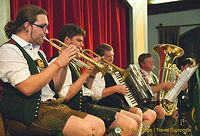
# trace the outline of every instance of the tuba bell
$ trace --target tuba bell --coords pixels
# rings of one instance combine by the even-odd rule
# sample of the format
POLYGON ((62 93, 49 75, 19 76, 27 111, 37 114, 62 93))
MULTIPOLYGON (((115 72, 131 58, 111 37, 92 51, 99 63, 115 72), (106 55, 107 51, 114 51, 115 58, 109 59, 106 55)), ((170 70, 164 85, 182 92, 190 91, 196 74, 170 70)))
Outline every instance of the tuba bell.
MULTIPOLYGON (((158 55, 159 59, 159 65, 160 63, 159 70, 159 83, 168 82, 174 82, 177 80, 177 76, 175 75, 179 74, 176 72, 178 68, 177 69, 176 64, 173 64, 175 59, 180 57, 184 54, 184 50, 181 48, 175 45, 169 44, 159 44, 153 47, 153 51, 158 55)), ((172 102, 170 102, 165 99, 163 99, 169 90, 165 89, 164 89, 159 92, 161 93, 158 93, 158 99, 162 106, 165 110, 167 116, 172 115, 172 113, 176 110, 177 106, 177 98, 172 102)))

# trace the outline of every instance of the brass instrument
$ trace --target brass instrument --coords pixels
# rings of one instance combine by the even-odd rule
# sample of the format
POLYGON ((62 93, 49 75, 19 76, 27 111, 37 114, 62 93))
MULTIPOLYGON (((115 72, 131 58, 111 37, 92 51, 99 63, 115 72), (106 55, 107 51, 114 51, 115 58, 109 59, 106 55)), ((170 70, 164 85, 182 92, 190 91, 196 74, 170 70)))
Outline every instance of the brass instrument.
MULTIPOLYGON (((153 95, 152 91, 151 91, 150 87, 146 82, 142 76, 141 72, 138 69, 136 65, 130 65, 125 69, 123 69, 117 66, 103 58, 102 57, 101 62, 105 65, 107 65, 107 72, 111 74, 113 78, 117 85, 118 84, 125 85, 128 90, 124 96, 124 97, 126 101, 129 106, 133 107, 137 105, 141 105, 150 101, 153 95)), ((95 55, 100 57, 98 54, 94 53, 87 49, 83 50, 84 51, 82 52, 86 54, 89 56, 91 56, 86 52, 89 52, 95 55)), ((102 76, 104 76, 103 74, 102 76)))
MULTIPOLYGON (((160 69, 159 70, 159 77, 160 83, 167 82, 175 82, 177 79, 177 74, 179 73, 177 69, 178 69, 175 64, 173 64, 175 59, 182 56, 184 54, 184 50, 181 48, 177 46, 170 44, 159 44, 153 47, 153 51, 159 56, 160 69), (175 71, 177 72, 174 72, 175 71)), ((163 108, 165 109, 166 113, 167 116, 172 115, 172 113, 176 110, 177 104, 177 99, 176 99, 172 102, 170 102, 165 99, 162 98, 164 98, 166 94, 169 90, 165 89, 160 91, 160 95, 157 97, 160 97, 160 101, 162 105, 163 108)))
MULTIPOLYGON (((130 68, 126 69, 122 69, 119 67, 110 62, 103 58, 101 60, 103 64, 104 62, 107 66, 107 72, 111 74, 114 72, 111 68, 110 70, 111 67, 118 71, 119 73, 120 71, 120 74, 122 77, 123 82, 127 77, 129 74, 131 70, 130 68)), ((82 53, 88 52, 86 51, 90 52, 96 56, 101 57, 99 55, 93 52, 88 49, 86 49, 82 51, 84 52, 82 53)))
MULTIPOLYGON (((105 75, 105 73, 106 73, 108 69, 107 66, 104 65, 90 58, 81 52, 77 52, 78 55, 85 60, 92 64, 97 68, 98 68, 98 70, 102 72, 103 75, 105 75)), ((55 41, 59 43, 59 44, 63 46, 68 47, 68 45, 59 40, 54 38, 48 39, 45 37, 42 38, 47 41, 53 46, 57 49, 62 52, 63 51, 60 46, 59 47, 56 43, 52 42, 55 41)), ((72 62, 79 67, 82 67, 80 68, 84 67, 90 70, 93 70, 93 68, 79 59, 80 58, 76 58, 72 59, 72 62)), ((94 54, 96 54, 91 51, 90 52, 94 54)))

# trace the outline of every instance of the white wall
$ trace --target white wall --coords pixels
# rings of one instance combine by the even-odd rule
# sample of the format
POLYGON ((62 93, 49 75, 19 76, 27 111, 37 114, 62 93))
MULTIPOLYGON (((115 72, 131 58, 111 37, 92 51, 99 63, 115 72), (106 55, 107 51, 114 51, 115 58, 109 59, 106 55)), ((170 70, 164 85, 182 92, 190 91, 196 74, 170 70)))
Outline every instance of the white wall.
MULTIPOLYGON (((129 30, 133 32, 133 43, 132 48, 129 49, 132 50, 132 53, 130 57, 134 57, 133 58, 133 62, 130 63, 137 63, 137 59, 140 54, 145 51, 148 51, 148 40, 147 25, 147 0, 127 0, 132 7, 132 12, 133 18, 131 18, 133 23, 133 27, 129 30), (145 4, 146 6, 144 6, 145 4)), ((131 59, 132 62, 132 58, 131 59)))
POLYGON ((0 19, 1 17, 0 26, 0 45, 6 41, 7 41, 7 39, 5 35, 4 28, 5 24, 10 20, 10 0, 0 0, 0 19))
MULTIPOLYGON (((159 26, 159 24, 163 24, 163 26, 178 25, 198 24, 200 24, 200 9, 197 9, 193 10, 189 10, 177 12, 167 13, 163 14, 153 15, 148 16, 148 52, 152 54, 154 59, 154 63, 157 67, 159 65, 158 58, 158 57, 152 50, 152 49, 154 45, 158 44, 158 32, 156 28, 156 26, 159 26)), ((188 27, 181 27, 180 30, 180 34, 182 34, 187 31, 195 27, 196 26, 192 26, 188 27)), ((154 72, 157 74, 158 69, 157 71, 156 68, 154 72)))

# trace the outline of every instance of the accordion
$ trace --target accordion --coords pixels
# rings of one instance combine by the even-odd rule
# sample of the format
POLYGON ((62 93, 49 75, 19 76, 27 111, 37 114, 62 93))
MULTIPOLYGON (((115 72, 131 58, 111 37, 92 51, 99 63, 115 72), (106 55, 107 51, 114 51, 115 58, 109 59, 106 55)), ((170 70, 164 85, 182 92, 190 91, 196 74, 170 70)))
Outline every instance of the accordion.
POLYGON ((128 89, 128 90, 125 96, 124 94, 124 97, 129 106, 132 107, 146 103, 150 102, 152 97, 153 97, 153 92, 152 92, 150 87, 146 82, 144 78, 142 76, 141 72, 140 72, 135 64, 130 64, 126 70, 130 72, 129 73, 125 79, 124 79, 122 74, 118 71, 114 69, 114 71, 112 74, 113 79, 115 80, 116 84, 125 85, 128 89))

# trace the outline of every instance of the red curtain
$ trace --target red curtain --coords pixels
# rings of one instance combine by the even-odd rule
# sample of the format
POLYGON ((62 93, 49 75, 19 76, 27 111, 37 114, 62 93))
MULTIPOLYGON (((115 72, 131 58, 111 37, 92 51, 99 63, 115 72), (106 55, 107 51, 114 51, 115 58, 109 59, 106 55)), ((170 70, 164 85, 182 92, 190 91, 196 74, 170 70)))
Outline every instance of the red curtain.
MULTIPOLYGON (((121 67, 127 67, 127 42, 128 44, 127 36, 128 38, 127 31, 128 33, 127 27, 128 7, 120 0, 10 0, 11 8, 10 6, 11 12, 11 19, 14 20, 17 12, 20 8, 28 4, 36 5, 43 8, 48 12, 49 24, 49 34, 46 38, 56 38, 59 31, 62 26, 67 23, 73 23, 78 25, 83 28, 86 32, 85 42, 85 48, 89 49, 94 51, 99 44, 104 42, 110 44, 114 49, 115 55, 115 59, 114 64, 121 67)), ((47 56, 47 60, 54 54, 58 51, 45 42, 41 47, 47 56)))

